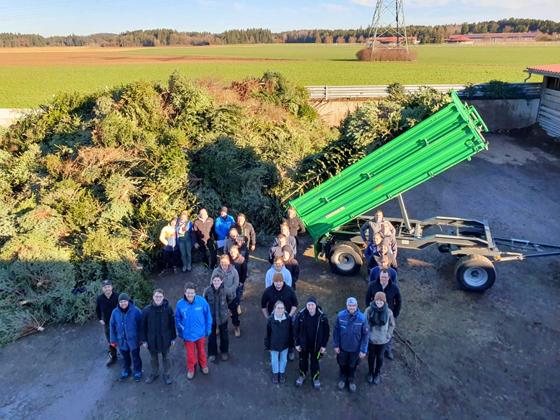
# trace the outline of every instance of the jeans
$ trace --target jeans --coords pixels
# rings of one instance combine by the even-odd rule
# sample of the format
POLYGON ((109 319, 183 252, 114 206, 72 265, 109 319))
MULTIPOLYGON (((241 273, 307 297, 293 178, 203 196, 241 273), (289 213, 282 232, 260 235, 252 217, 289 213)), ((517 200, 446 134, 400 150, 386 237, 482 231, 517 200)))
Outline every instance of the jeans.
POLYGON ((163 355, 162 356, 163 374, 165 375, 169 375, 170 367, 170 361, 168 357, 168 351, 163 352, 159 353, 158 352, 150 351, 151 360, 151 374, 155 376, 159 376, 159 354, 163 355))
POLYGON ((205 342, 205 337, 203 337, 198 340, 194 342, 190 341, 185 341, 184 344, 186 351, 186 358, 187 370, 194 373, 197 361, 201 368, 207 367, 207 360, 206 353, 204 348, 205 342))
POLYGON ((130 374, 131 370, 131 361, 133 366, 133 372, 136 376, 136 374, 141 374, 142 370, 142 361, 140 357, 140 350, 141 349, 137 348, 133 350, 126 349, 128 350, 118 349, 123 357, 122 360, 122 371, 130 374))
POLYGON ((192 244, 190 238, 186 238, 188 239, 179 239, 178 242, 179 249, 180 251, 183 268, 189 270, 191 269, 191 252, 192 244))
POLYGON ((341 349, 339 354, 337 356, 337 361, 339 365, 340 371, 340 380, 352 382, 354 381, 355 373, 357 366, 359 362, 359 352, 348 352, 341 349))
POLYGON ((381 369, 383 365, 384 356, 385 348, 386 344, 377 345, 370 342, 368 345, 368 369, 370 374, 375 376, 380 374, 381 369))
POLYGON ((228 323, 227 321, 219 325, 213 323, 211 333, 208 339, 208 354, 211 356, 217 356, 217 337, 218 333, 217 331, 219 328, 220 344, 220 354, 228 353, 229 347, 228 323))
POLYGON ((299 354, 299 368, 301 376, 306 376, 308 372, 309 368, 309 363, 311 368, 311 373, 313 380, 318 379, 320 370, 319 365, 319 361, 320 355, 318 359, 319 351, 315 352, 310 350, 303 349, 299 354))
POLYGON ((271 361, 272 371, 273 374, 281 373, 285 373, 287 362, 288 349, 286 349, 279 351, 270 350, 271 361))

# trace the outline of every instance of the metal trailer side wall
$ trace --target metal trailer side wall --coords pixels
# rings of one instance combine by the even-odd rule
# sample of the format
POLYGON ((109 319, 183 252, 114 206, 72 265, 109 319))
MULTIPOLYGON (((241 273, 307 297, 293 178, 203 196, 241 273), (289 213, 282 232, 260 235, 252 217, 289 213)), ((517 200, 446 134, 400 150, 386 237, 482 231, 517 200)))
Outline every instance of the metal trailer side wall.
POLYGON ((487 149, 487 142, 480 133, 488 129, 474 108, 462 103, 455 92, 451 92, 452 102, 436 113, 389 142, 335 176, 296 199, 290 202, 315 241, 346 223, 459 163, 470 158, 481 150, 487 149))

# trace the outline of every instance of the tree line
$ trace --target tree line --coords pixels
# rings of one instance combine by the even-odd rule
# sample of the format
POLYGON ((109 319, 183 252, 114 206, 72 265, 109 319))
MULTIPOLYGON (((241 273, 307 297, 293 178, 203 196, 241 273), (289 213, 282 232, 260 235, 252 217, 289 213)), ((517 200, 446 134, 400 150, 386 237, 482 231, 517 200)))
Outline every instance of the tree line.
MULTIPOLYGON (((257 28, 229 30, 219 34, 214 34, 207 32, 181 32, 169 29, 161 29, 129 31, 118 34, 95 34, 84 36, 73 35, 44 37, 36 34, 0 33, 0 47, 83 46, 118 47, 152 47, 159 46, 241 44, 272 43, 364 43, 370 34, 370 28, 328 30, 324 29, 304 30, 296 30, 274 33, 268 29, 257 28)), ((560 34, 560 23, 548 20, 508 18, 497 21, 429 26, 407 26, 407 33, 417 38, 420 43, 443 43, 450 35, 476 33, 539 32, 550 35, 560 34)))

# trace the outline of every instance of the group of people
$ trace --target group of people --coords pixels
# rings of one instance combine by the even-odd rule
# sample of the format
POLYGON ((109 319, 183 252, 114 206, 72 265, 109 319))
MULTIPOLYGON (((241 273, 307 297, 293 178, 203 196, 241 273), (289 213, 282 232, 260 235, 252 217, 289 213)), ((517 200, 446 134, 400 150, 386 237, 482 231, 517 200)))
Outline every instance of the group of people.
MULTIPOLYGON (((171 384, 168 354, 178 335, 183 341, 186 353, 187 379, 193 379, 198 366, 203 375, 209 373, 208 363, 229 360, 229 344, 228 325, 230 317, 236 337, 240 337, 240 303, 246 278, 249 253, 256 248, 255 230, 241 213, 236 222, 224 206, 215 223, 203 208, 193 224, 182 214, 163 229, 160 239, 170 254, 178 247, 185 271, 191 270, 190 249, 196 247, 202 250, 205 263, 211 268, 219 253, 219 260, 202 295, 197 295, 195 285, 189 281, 184 288, 184 294, 173 310, 161 289, 154 290, 152 302, 140 312, 127 294, 113 292, 111 280, 105 280, 97 300, 97 313, 109 343, 109 366, 117 361, 117 348, 122 356, 121 381, 131 376, 138 382, 142 377, 141 346, 150 352, 151 370, 146 382, 151 384, 159 375, 159 360, 161 354, 164 383, 171 384), (186 248, 180 241, 190 242, 186 248)), ((266 324, 264 344, 270 355, 273 384, 285 384, 287 362, 299 354, 299 370, 295 385, 301 387, 309 376, 314 389, 320 389, 320 360, 326 352, 331 333, 328 319, 315 297, 309 295, 303 308, 298 311, 298 301, 295 290, 299 276, 298 249, 298 235, 306 230, 293 209, 289 209, 288 214, 268 253, 271 266, 265 276, 265 288, 261 297, 261 308, 266 324)), ((357 298, 349 297, 346 301, 346 308, 338 313, 332 332, 333 345, 340 371, 338 386, 342 391, 346 386, 352 392, 356 391, 355 373, 360 360, 367 356, 368 368, 367 382, 379 384, 383 358, 393 359, 391 341, 401 306, 401 298, 397 283, 396 246, 395 230, 380 211, 361 229, 368 248, 369 285, 365 296, 366 312, 359 311, 357 298)))

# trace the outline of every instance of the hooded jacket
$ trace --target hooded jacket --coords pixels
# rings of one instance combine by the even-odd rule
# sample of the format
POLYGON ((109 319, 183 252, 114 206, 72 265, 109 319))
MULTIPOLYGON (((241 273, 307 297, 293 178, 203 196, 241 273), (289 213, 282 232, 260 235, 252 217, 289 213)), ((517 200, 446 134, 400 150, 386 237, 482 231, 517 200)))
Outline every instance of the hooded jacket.
POLYGON ((176 337, 176 332, 174 312, 167 299, 163 299, 162 305, 158 306, 153 303, 145 307, 142 312, 142 333, 143 341, 147 341, 148 349, 152 352, 167 352, 172 342, 176 337))
POLYGON ((335 348, 339 348, 344 351, 353 353, 358 352, 367 353, 369 334, 368 324, 364 314, 359 309, 352 315, 346 308, 338 313, 333 333, 333 343, 335 348))
POLYGON ((217 275, 223 279, 223 285, 225 289, 227 297, 231 302, 236 296, 236 292, 239 285, 239 275, 233 264, 230 264, 228 270, 225 272, 219 264, 213 271, 210 280, 217 275))
POLYGON ((227 237, 230 229, 235 223, 234 219, 231 215, 227 215, 225 219, 220 216, 215 219, 214 225, 214 229, 217 240, 222 241, 227 237))
POLYGON ((178 334, 183 340, 193 342, 210 335, 212 324, 212 317, 209 305, 205 299, 201 296, 196 295, 192 303, 188 302, 186 298, 183 298, 178 301, 175 313, 175 321, 178 334))
POLYGON ((212 317, 213 322, 218 325, 222 325, 224 323, 228 321, 229 315, 228 304, 228 300, 225 289, 223 283, 217 290, 211 285, 206 288, 203 293, 203 297, 205 298, 208 303, 212 317))
POLYGON ((295 345, 300 346, 304 350, 315 352, 315 353, 319 351, 321 347, 326 348, 329 339, 330 331, 328 320, 320 307, 317 307, 315 316, 311 317, 307 308, 302 309, 296 316, 294 322, 294 331, 295 345), (308 342, 308 337, 313 336, 313 341, 308 342), (311 327, 312 331, 308 331, 311 327))
POLYGON ((389 281, 385 289, 384 290, 379 280, 374 283, 370 283, 367 290, 365 304, 366 302, 366 307, 369 306, 374 297, 377 292, 384 292, 386 296, 386 300, 388 305, 392 312, 395 318, 398 318, 401 309, 402 301, 400 291, 397 285, 393 284, 390 278, 389 281))
POLYGON ((110 339, 111 343, 117 343, 118 348, 122 350, 134 350, 140 347, 142 339, 142 314, 130 299, 127 310, 125 312, 119 305, 113 310, 110 321, 110 339))

